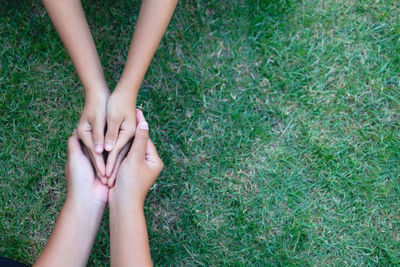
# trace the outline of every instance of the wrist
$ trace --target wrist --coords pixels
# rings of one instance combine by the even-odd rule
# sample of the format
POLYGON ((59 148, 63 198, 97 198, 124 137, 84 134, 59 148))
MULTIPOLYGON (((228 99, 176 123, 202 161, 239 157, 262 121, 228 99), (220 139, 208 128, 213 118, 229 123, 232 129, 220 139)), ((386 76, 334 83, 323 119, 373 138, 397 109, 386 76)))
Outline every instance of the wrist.
POLYGON ((64 206, 68 207, 67 208, 67 209, 75 211, 75 213, 79 213, 86 214, 92 216, 99 216, 101 217, 104 211, 106 203, 102 201, 87 197, 83 197, 67 196, 64 206))
POLYGON ((120 80, 114 90, 115 93, 124 95, 128 100, 136 104, 137 95, 139 90, 140 85, 134 85, 134 84, 123 81, 120 80))
POLYGON ((132 221, 138 218, 139 214, 144 216, 144 209, 143 205, 139 204, 132 204, 115 203, 109 202, 109 210, 110 222, 114 222, 114 223, 123 221, 124 220, 132 221))
POLYGON ((104 82, 97 82, 99 83, 94 83, 89 86, 84 87, 85 95, 85 103, 89 102, 95 102, 102 101, 100 100, 107 101, 106 100, 110 94, 110 92, 106 83, 104 82))
POLYGON ((85 107, 90 109, 91 108, 98 110, 99 108, 104 109, 106 106, 107 101, 109 94, 108 92, 101 92, 103 93, 94 94, 85 96, 85 107))
POLYGON ((122 199, 120 198, 118 199, 113 198, 109 199, 108 204, 111 212, 111 210, 112 210, 116 212, 138 211, 143 210, 144 204, 144 200, 143 200, 139 198, 126 198, 122 199))

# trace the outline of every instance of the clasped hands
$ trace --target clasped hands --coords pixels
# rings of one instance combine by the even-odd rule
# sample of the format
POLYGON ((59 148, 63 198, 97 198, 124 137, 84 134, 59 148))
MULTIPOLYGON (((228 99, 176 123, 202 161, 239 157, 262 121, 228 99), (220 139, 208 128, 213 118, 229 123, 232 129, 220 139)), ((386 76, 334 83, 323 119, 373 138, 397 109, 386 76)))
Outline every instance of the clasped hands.
MULTIPOLYGON (((79 136, 79 130, 74 132, 68 141, 68 154, 66 166, 66 174, 68 190, 67 199, 73 199, 79 202, 86 201, 91 201, 101 209, 108 202, 110 206, 113 203, 128 203, 137 205, 138 207, 143 206, 144 201, 148 191, 155 181, 164 166, 157 153, 156 148, 148 136, 148 124, 145 119, 141 110, 137 109, 135 113, 135 118, 129 115, 121 121, 120 128, 127 127, 119 130, 124 134, 115 141, 114 137, 110 134, 106 135, 106 142, 112 140, 114 149, 118 148, 118 152, 115 159, 112 159, 112 165, 115 161, 119 165, 112 168, 111 176, 114 180, 110 183, 106 183, 100 180, 95 171, 99 171, 99 163, 95 164, 99 154, 103 161, 102 154, 97 153, 100 149, 93 151, 92 147, 86 145, 87 143, 94 144, 90 139, 89 132, 83 132, 83 138, 79 136), (129 142, 127 138, 131 136, 132 131, 136 131, 133 142, 129 142), (79 138, 83 141, 84 145, 79 142, 79 138), (95 167, 94 171, 91 161, 95 167), (127 139, 127 143, 122 142, 127 139)), ((98 139, 94 138, 94 143, 98 142, 103 139, 97 136, 98 139)), ((114 150, 112 150, 108 159, 107 163, 108 165, 111 156, 114 150)), ((114 105, 112 101, 110 106, 114 105)), ((126 105, 124 108, 129 109, 126 105)))
POLYGON ((85 105, 78 125, 77 132, 78 137, 85 145, 97 174, 103 184, 107 185, 111 188, 114 184, 118 168, 127 151, 123 149, 135 134, 137 121, 136 114, 136 96, 129 91, 117 86, 111 96, 107 87, 103 87, 97 88, 96 93, 85 96, 85 105), (108 154, 106 161, 103 154, 108 154))
POLYGON ((146 195, 152 185, 163 168, 163 164, 157 153, 156 149, 148 136, 148 125, 141 111, 136 109, 135 126, 136 132, 133 142, 128 142, 117 156, 119 168, 114 170, 116 178, 115 184, 111 188, 99 179, 91 161, 88 148, 80 142, 77 131, 72 134, 68 141, 67 151, 68 155, 65 169, 67 184, 67 197, 48 242, 37 260, 33 266, 86 266, 106 205, 108 202, 110 217, 110 232, 111 266, 152 266, 143 206, 146 195))

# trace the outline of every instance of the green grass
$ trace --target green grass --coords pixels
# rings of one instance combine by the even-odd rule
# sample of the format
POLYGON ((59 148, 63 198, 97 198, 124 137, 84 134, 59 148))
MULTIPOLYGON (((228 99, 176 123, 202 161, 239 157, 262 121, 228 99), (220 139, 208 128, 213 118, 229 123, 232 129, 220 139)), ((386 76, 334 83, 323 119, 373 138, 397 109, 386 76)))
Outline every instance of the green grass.
MULTIPOLYGON (((400 40, 400 4, 394 0, 254 1, 186 1, 182 0, 143 82, 138 101, 150 124, 152 137, 165 164, 165 169, 150 192, 145 207, 153 260, 156 265, 374 265, 387 266, 400 264, 400 40)), ((65 197, 64 165, 66 157, 66 139, 77 124, 83 103, 82 88, 68 57, 40 2, 6 0, 0 7, 0 216, 0 254, 27 263, 32 263, 45 244, 65 197)), ((114 87, 122 70, 140 1, 90 1, 84 4, 110 87, 114 87)), ((89 262, 91 266, 109 265, 108 215, 105 215, 89 262)))

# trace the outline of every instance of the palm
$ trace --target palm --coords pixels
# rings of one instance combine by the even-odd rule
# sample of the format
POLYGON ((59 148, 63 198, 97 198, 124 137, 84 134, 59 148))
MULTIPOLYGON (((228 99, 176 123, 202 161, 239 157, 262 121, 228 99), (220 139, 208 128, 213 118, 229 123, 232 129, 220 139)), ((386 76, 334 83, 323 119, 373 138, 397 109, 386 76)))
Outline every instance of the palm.
POLYGON ((68 168, 70 173, 69 177, 74 180, 73 184, 74 188, 71 188, 74 192, 77 195, 84 198, 89 198, 98 201, 103 202, 107 202, 108 194, 108 187, 101 183, 100 179, 96 176, 93 168, 91 163, 89 159, 86 155, 82 154, 70 160, 68 168))

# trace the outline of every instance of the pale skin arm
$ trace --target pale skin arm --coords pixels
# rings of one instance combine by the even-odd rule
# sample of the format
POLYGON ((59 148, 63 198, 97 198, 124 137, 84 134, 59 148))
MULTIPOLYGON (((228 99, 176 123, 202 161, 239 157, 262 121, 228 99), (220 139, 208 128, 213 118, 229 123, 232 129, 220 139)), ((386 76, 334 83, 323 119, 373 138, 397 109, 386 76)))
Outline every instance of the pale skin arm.
POLYGON ((67 200, 64 205, 47 244, 38 259, 34 266, 86 266, 97 232, 104 210, 104 206, 95 208, 87 202, 76 202, 67 200))
POLYGON ((133 205, 129 207, 119 207, 113 206, 110 209, 110 233, 111 241, 110 239, 111 253, 111 266, 152 266, 146 223, 143 208, 143 206, 137 205, 133 205))
POLYGON ((165 32, 177 4, 177 0, 143 0, 140 10, 135 31, 132 38, 127 59, 126 64, 117 87, 123 90, 128 90, 135 96, 136 96, 148 67, 161 40, 165 32))
POLYGON ((111 187, 115 181, 115 176, 113 170, 116 166, 116 160, 122 149, 135 134, 136 126, 135 110, 136 106, 136 100, 141 83, 151 61, 172 16, 178 0, 143 0, 134 34, 130 46, 126 65, 119 81, 112 95, 108 97, 109 93, 97 53, 81 4, 79 0, 42 0, 73 62, 79 77, 85 89, 85 105, 78 128, 78 135, 87 147, 98 174, 103 183, 107 183, 111 187), (101 155, 103 148, 110 152, 106 165, 101 155), (106 121, 108 129, 105 138, 103 133, 106 121))
MULTIPOLYGON (((137 109, 137 114, 138 128, 131 148, 127 156, 122 162, 118 172, 115 186, 109 190, 110 232, 111 266, 152 266, 147 230, 143 207, 143 204, 148 191, 156 179, 163 168, 163 164, 157 153, 156 149, 151 141, 148 137, 148 126, 141 111, 137 109)), ((124 152, 128 149, 126 146, 124 152)))
POLYGON ((95 173, 85 150, 79 142, 78 136, 75 132, 68 142, 68 157, 66 167, 66 176, 68 188, 67 199, 61 211, 48 242, 43 250, 34 266, 86 266, 107 201, 109 190, 107 186, 101 183, 95 173))
MULTIPOLYGON (((127 142, 132 138, 135 133, 136 125, 135 111, 136 105, 136 100, 141 83, 157 48, 165 32, 177 4, 177 0, 143 0, 140 10, 135 30, 131 42, 125 67, 118 83, 113 93, 109 98, 107 105, 107 121, 108 129, 105 138, 105 150, 111 151, 106 164, 106 175, 110 178, 118 155, 127 142)), ((108 182, 109 187, 113 185, 115 177, 112 177, 108 182)))
MULTIPOLYGON (((101 154, 104 147, 104 133, 106 113, 106 105, 109 92, 99 58, 97 52, 80 0, 43 0, 44 5, 73 63, 85 91, 85 106, 83 110, 78 128, 78 135, 87 147, 98 174, 105 177, 105 164, 101 154)), ((102 181, 106 182, 106 178, 104 177, 102 181)))
POLYGON ((107 88, 105 81, 103 72, 97 52, 82 6, 80 0, 43 0, 46 9, 60 37, 68 52, 84 88, 86 94, 95 94, 98 90, 107 88))

